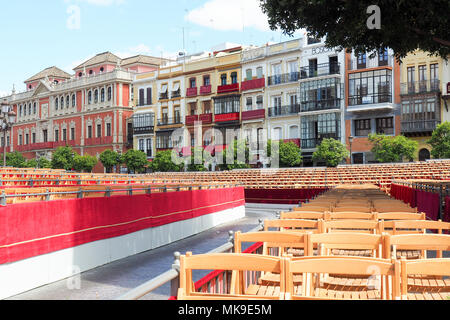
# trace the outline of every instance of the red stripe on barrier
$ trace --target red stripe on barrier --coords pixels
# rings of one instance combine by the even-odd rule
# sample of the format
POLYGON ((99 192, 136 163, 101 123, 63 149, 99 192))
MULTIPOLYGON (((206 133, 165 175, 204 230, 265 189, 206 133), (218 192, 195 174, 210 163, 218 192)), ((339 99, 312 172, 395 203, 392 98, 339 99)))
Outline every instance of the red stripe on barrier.
POLYGON ((156 193, 149 195, 123 196, 62 200, 55 201, 15 204, 0 208, 0 264, 8 263, 100 240, 121 236, 149 228, 189 219, 236 207, 245 205, 243 188, 232 188, 228 189, 216 189, 187 191, 163 193, 156 193))

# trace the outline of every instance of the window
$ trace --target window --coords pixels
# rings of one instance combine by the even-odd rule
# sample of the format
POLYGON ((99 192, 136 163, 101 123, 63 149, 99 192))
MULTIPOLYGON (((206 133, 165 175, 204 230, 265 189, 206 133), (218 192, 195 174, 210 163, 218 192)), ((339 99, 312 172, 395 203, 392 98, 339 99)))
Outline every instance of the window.
POLYGON ((76 96, 74 93, 72 96, 72 107, 74 108, 76 105, 76 96))
POLYGON ((389 118, 377 118, 376 121, 376 130, 377 134, 383 134, 390 135, 394 134, 393 122, 393 118, 391 117, 387 117, 389 118))
POLYGON ((82 72, 79 72, 78 76, 81 77, 82 77, 83 73, 82 75, 82 72))
POLYGON ((62 133, 63 135, 62 139, 64 139, 61 141, 67 141, 67 129, 63 129, 62 133))
POLYGON ((231 82, 232 84, 236 84, 238 81, 238 79, 237 72, 233 72, 232 74, 231 72, 231 82))
POLYGON ((20 105, 19 108, 19 117, 22 117, 22 105, 20 105))
POLYGON ((152 139, 146 139, 146 151, 147 157, 152 157, 152 139))
POLYGON ((48 132, 45 128, 42 133, 43 133, 43 141, 44 143, 48 142, 48 132))
POLYGON ((152 88, 150 87, 146 89, 147 93, 147 105, 152 105, 152 88))
POLYGON ((174 123, 176 124, 181 123, 181 113, 180 106, 176 106, 175 108, 174 106, 174 123))
POLYGON ((430 89, 433 90, 439 90, 439 85, 438 64, 431 64, 430 67, 430 89))
POLYGON ((215 109, 215 114, 219 114, 236 113, 240 112, 240 97, 233 96, 231 97, 216 98, 214 107, 215 109))
POLYGON ((251 97, 247 97, 246 101, 246 105, 247 111, 248 111, 252 110, 253 100, 253 98, 251 97))
POLYGON ((59 99, 57 98, 55 98, 55 110, 58 110, 59 106, 59 99))
POLYGON ((102 126, 101 124, 97 124, 97 138, 100 138, 102 135, 101 129, 102 131, 102 126))
POLYGON ((92 126, 90 125, 87 127, 88 131, 88 137, 86 138, 91 139, 92 137, 92 126))
POLYGON ((37 112, 37 106, 36 102, 34 103, 33 104, 33 114, 36 114, 37 112))
POLYGON ((59 142, 59 130, 56 129, 55 132, 55 137, 54 138, 55 142, 59 142))
POLYGON ((378 53, 378 65, 380 66, 384 66, 388 65, 388 51, 385 47, 384 49, 380 49, 378 53))
POLYGON ((256 103, 257 109, 261 109, 265 108, 263 106, 263 96, 261 95, 259 96, 257 96, 256 101, 256 103))
POLYGON ((307 44, 309 45, 317 43, 319 43, 322 41, 319 39, 317 39, 313 37, 308 36, 307 39, 307 44))
POLYGON ((90 90, 88 93, 88 104, 91 104, 92 102, 92 93, 90 90))
POLYGON ((209 101, 204 101, 203 104, 203 113, 206 114, 210 114, 211 112, 211 102, 209 101))
POLYGON ((309 62, 309 77, 314 77, 318 75, 318 64, 317 59, 310 59, 309 62))
POLYGON ((418 69, 419 73, 419 88, 420 92, 424 92, 427 90, 426 79, 426 65, 420 65, 418 69))
POLYGON ((64 97, 61 97, 60 102, 60 107, 62 111, 64 107, 64 97))
POLYGON ((273 140, 277 141, 282 139, 282 128, 278 127, 279 128, 274 128, 273 131, 273 140))
POLYGON ((25 145, 28 145, 29 143, 29 134, 27 134, 29 133, 25 134, 25 145))
POLYGON ((247 81, 252 80, 253 76, 252 75, 252 69, 247 69, 246 72, 246 79, 247 81))
POLYGON ((197 105, 194 101, 194 103, 189 103, 189 107, 190 115, 192 116, 197 114, 197 105))
POLYGON ((139 150, 143 152, 145 152, 144 145, 144 139, 139 139, 139 150))
POLYGON ((108 87, 108 101, 111 101, 112 97, 112 87, 108 87))
POLYGON ((190 78, 189 80, 190 88, 196 88, 196 78, 190 78))
POLYGON ((392 102, 392 90, 391 85, 392 71, 385 69, 349 74, 349 106, 367 104, 373 104, 385 102, 392 102))
POLYGON ((221 85, 223 86, 227 84, 227 76, 226 74, 222 74, 221 77, 221 85))
POLYGON ((23 138, 21 134, 19 134, 18 145, 23 145, 23 138))
POLYGON ((263 68, 261 67, 257 67, 256 70, 257 78, 259 79, 263 78, 263 68))
POLYGON ((98 103, 99 95, 97 88, 94 92, 94 103, 98 103))
POLYGON ((365 53, 363 54, 358 54, 357 59, 357 67, 358 69, 362 68, 366 68, 366 55, 365 53))
POLYGON ((36 142, 36 134, 34 131, 32 134, 32 143, 35 144, 36 142))
POLYGON ((139 89, 139 99, 138 106, 142 106, 144 105, 145 97, 145 90, 143 89, 139 89))
POLYGON ((101 90, 100 100, 101 102, 105 102, 105 90, 103 87, 101 90))
POLYGON ((369 119, 365 119, 361 120, 355 120, 355 135, 358 136, 368 136, 371 132, 371 120, 369 119))
POLYGON ((295 61, 291 61, 288 63, 289 75, 289 80, 292 81, 297 81, 299 77, 299 74, 298 63, 295 59, 295 61))
POLYGON ((209 86, 210 84, 210 76, 208 75, 203 77, 203 83, 204 81, 203 85, 205 86, 209 86))
POLYGON ((112 136, 111 127, 111 123, 107 123, 106 126, 106 135, 107 137, 111 137, 112 136))
POLYGON ((28 114, 31 115, 32 115, 32 105, 33 104, 29 103, 28 108, 28 114))
POLYGON ((297 126, 291 126, 289 129, 289 139, 298 139, 299 137, 299 127, 297 126))
POLYGON ((66 108, 69 108, 70 106, 70 98, 68 94, 66 97, 66 108))
POLYGON ((75 129, 73 126, 70 130, 70 140, 73 141, 75 140, 75 129))

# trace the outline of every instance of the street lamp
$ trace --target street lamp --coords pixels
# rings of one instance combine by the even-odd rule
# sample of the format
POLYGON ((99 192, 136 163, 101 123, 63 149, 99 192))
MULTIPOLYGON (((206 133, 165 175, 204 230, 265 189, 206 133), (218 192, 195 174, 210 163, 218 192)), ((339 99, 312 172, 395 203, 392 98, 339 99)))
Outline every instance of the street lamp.
POLYGON ((3 134, 3 148, 4 146, 3 155, 3 167, 6 167, 6 161, 7 139, 7 134, 8 130, 10 130, 15 123, 16 121, 16 114, 8 103, 6 99, 4 99, 1 104, 0 111, 0 124, 1 130, 3 134))
POLYGON ((354 137, 353 136, 349 136, 348 138, 350 149, 350 164, 353 164, 352 149, 352 145, 354 137))

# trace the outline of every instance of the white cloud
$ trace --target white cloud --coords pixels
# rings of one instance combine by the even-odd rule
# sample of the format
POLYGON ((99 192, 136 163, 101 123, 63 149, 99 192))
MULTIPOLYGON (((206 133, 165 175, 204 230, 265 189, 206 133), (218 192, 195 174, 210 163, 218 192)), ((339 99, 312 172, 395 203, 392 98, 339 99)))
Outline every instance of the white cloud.
POLYGON ((142 54, 143 55, 150 55, 152 54, 152 50, 147 45, 143 44, 139 44, 138 46, 132 47, 129 48, 124 51, 121 51, 113 52, 114 54, 123 59, 126 58, 142 54))
POLYGON ((229 0, 225 1, 221 0, 210 0, 201 7, 189 11, 185 18, 189 22, 221 31, 241 31, 245 28, 251 27, 263 31, 270 31, 267 17, 262 11, 259 0, 229 0))
MULTIPOLYGON (((99 6, 103 6, 120 5, 124 3, 126 1, 124 0, 74 0, 74 2, 82 3, 86 3, 92 5, 99 6)), ((65 0, 66 3, 68 3, 72 2, 72 0, 65 0)))

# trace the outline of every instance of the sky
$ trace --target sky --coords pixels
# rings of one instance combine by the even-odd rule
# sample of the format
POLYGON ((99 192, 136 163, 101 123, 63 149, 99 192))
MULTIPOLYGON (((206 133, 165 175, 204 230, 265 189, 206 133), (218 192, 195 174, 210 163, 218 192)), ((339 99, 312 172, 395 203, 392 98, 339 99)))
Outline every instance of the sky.
POLYGON ((188 54, 211 50, 212 47, 225 42, 248 45, 263 45, 269 42, 280 42, 302 37, 304 33, 298 32, 292 38, 279 31, 271 31, 266 18, 259 6, 259 0, 168 0, 164 1, 150 0, 17 0, 2 2, 0 6, 0 96, 9 95, 14 85, 18 93, 26 90, 23 81, 48 67, 56 66, 72 74, 72 69, 84 61, 99 53, 109 51, 123 58, 139 54, 169 57, 184 49, 188 54))

